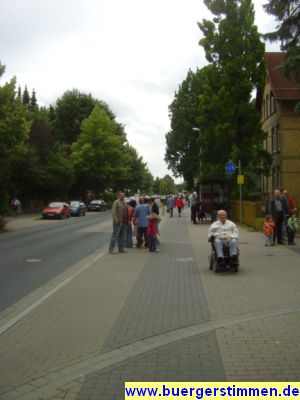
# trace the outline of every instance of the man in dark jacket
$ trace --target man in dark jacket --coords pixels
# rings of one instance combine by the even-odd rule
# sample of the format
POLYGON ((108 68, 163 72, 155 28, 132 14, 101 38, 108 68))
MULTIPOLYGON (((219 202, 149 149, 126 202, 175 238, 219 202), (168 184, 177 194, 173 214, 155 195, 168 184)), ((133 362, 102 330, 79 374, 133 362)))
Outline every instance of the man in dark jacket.
POLYGON ((274 244, 276 238, 278 244, 283 244, 282 237, 282 226, 285 225, 286 219, 286 217, 288 213, 288 205, 287 200, 285 196, 281 196, 280 192, 281 191, 277 189, 275 190, 274 191, 274 197, 269 201, 268 208, 268 212, 272 217, 276 225, 275 230, 274 239, 274 244))
POLYGON ((125 250, 126 240, 127 242, 126 231, 126 225, 128 222, 128 213, 127 206, 124 200, 126 195, 122 192, 118 192, 118 199, 113 202, 112 208, 113 230, 109 246, 109 252, 112 254, 116 254, 114 249, 116 244, 118 244, 119 252, 123 253, 127 253, 127 250, 125 250))

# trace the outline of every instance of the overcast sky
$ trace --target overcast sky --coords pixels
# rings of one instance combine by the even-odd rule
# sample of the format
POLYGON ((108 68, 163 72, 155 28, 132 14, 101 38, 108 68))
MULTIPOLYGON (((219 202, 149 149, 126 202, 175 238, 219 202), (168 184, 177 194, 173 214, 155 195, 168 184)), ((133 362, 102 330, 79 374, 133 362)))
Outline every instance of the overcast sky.
MULTIPOLYGON (((165 135, 169 129, 168 106, 172 101, 180 83, 184 80, 189 69, 195 70, 206 64, 203 50, 198 44, 201 34, 196 22, 210 17, 207 9, 201 0, 0 0, 0 62, 6 66, 6 72, 0 83, 1 85, 15 75, 23 90, 26 84, 30 93, 34 87, 40 105, 53 104, 65 91, 75 88, 106 102, 117 117, 117 121, 125 125, 128 141, 143 157, 152 175, 162 177, 169 172, 164 161, 165 145, 165 135)), ((255 0, 256 22, 261 33, 274 29, 274 20, 263 11, 262 5, 268 0, 255 0)), ((278 47, 267 44, 267 51, 277 51, 278 47)))

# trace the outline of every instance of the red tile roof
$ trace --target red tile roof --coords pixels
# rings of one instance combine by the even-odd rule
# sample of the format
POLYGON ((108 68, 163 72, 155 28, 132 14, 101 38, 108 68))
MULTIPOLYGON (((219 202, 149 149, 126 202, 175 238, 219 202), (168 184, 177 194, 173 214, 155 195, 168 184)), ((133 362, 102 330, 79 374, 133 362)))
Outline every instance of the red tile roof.
POLYGON ((277 67, 285 61, 286 57, 286 53, 280 52, 266 52, 264 57, 265 59, 268 77, 272 88, 273 92, 275 98, 281 100, 300 100, 300 85, 296 83, 294 79, 288 80, 284 76, 277 67))

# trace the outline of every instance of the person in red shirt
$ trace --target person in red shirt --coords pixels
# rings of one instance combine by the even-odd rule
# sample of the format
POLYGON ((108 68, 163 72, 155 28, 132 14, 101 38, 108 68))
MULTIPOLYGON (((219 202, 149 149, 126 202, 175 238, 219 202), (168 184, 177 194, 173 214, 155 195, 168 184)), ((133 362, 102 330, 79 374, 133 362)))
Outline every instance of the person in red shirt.
POLYGON ((152 213, 146 217, 149 220, 147 230, 147 235, 149 243, 149 251, 152 252, 158 252, 159 250, 157 247, 157 221, 159 218, 159 217, 156 213, 152 213))
POLYGON ((293 197, 289 194, 287 190, 283 190, 283 193, 287 200, 288 204, 288 210, 289 214, 291 214, 297 210, 297 206, 295 201, 293 197))
POLYGON ((266 239, 265 246, 269 246, 267 245, 273 246, 274 244, 273 238, 275 229, 275 224, 271 216, 269 215, 267 215, 265 221, 263 225, 263 231, 266 239))
POLYGON ((184 206, 184 205, 182 197, 178 197, 176 201, 176 206, 178 210, 178 217, 181 217, 181 211, 184 206))

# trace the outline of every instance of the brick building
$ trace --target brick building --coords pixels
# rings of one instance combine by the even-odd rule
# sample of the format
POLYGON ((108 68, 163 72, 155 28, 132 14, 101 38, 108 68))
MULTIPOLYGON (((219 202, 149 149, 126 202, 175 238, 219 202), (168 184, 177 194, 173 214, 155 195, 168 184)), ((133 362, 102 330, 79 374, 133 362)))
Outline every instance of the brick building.
POLYGON ((283 188, 288 190, 295 198, 298 204, 300 203, 300 114, 296 114, 294 110, 297 102, 300 101, 300 88, 295 81, 286 79, 277 67, 283 63, 285 59, 285 53, 279 52, 269 52, 265 54, 266 70, 266 81, 262 92, 259 96, 259 102, 261 109, 262 128, 268 134, 264 142, 264 147, 268 152, 272 154, 272 167, 270 176, 262 176, 262 189, 264 197, 266 198, 273 194, 273 190, 277 188, 283 188))

